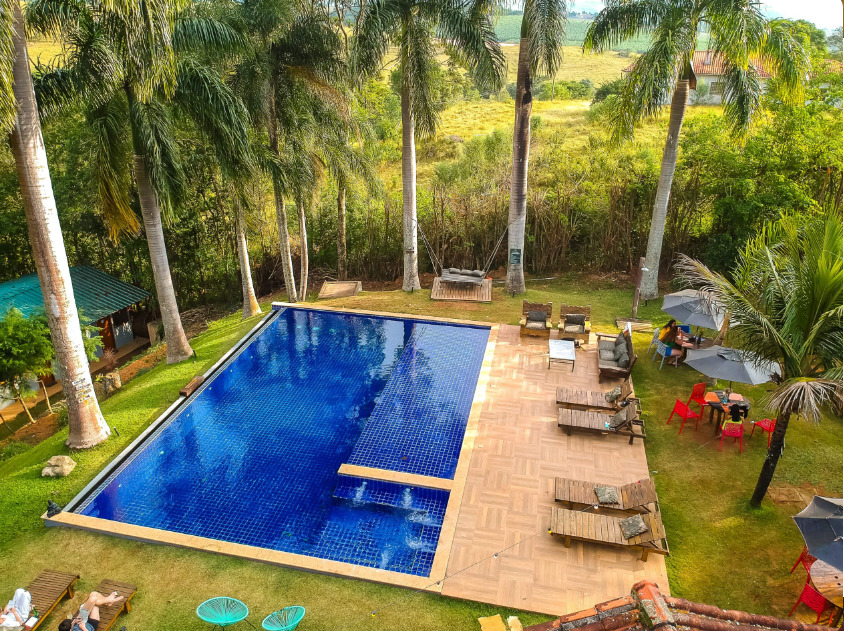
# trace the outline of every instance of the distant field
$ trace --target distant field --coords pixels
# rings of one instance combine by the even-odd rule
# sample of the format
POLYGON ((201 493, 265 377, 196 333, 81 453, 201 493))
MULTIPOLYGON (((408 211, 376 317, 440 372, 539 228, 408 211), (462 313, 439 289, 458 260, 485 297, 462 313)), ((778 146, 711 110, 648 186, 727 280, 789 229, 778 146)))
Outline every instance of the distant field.
POLYGON ((48 64, 52 62, 56 56, 61 55, 62 49, 60 42, 48 41, 27 41, 29 56, 33 63, 37 61, 43 64, 48 64))
MULTIPOLYGON (((516 43, 520 40, 521 21, 522 15, 506 15, 501 16, 496 26, 496 35, 501 43, 516 43)), ((566 45, 580 47, 584 41, 585 35, 591 20, 579 18, 573 18, 568 20, 566 31, 566 45)), ((616 51, 643 52, 650 46, 650 38, 645 36, 632 39, 619 44, 612 49, 616 51)), ((707 47, 707 36, 701 35, 698 39, 698 49, 707 47)))
MULTIPOLYGON (((584 54, 578 46, 565 46, 563 53, 563 61, 557 76, 558 80, 578 81, 582 79, 589 79, 596 85, 619 78, 620 78, 622 69, 634 62, 635 56, 624 52, 608 52, 601 54, 584 54)), ((506 45, 502 47, 508 62, 508 82, 515 82, 519 50, 519 45, 506 45)))

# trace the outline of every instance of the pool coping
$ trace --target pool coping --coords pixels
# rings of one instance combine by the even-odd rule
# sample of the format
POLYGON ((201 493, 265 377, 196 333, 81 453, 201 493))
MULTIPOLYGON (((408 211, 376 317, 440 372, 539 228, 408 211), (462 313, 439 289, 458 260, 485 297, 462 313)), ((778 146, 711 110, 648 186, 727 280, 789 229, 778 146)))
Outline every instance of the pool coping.
POLYGON ((441 590, 457 525, 458 516, 478 429, 482 406, 484 402, 500 325, 495 323, 398 313, 391 313, 294 303, 272 302, 271 311, 202 375, 206 381, 246 344, 284 308, 294 308, 456 324, 487 328, 489 332, 453 480, 450 480, 450 492, 430 573, 424 577, 299 554, 274 550, 119 522, 70 512, 77 507, 154 432, 191 398, 182 395, 97 474, 65 507, 64 511, 54 516, 41 515, 45 525, 71 527, 143 542, 175 546, 209 552, 303 570, 365 580, 437 593, 441 590))

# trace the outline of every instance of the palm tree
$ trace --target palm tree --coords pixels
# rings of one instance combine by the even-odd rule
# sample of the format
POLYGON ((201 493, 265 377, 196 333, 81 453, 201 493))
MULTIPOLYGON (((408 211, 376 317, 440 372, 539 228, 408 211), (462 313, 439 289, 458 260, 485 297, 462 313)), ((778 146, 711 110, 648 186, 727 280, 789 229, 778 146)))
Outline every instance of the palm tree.
POLYGON ((480 84, 498 90, 504 75, 505 61, 494 34, 489 3, 484 0, 372 0, 363 7, 357 23, 351 61, 355 77, 362 77, 378 73, 391 42, 397 46, 401 79, 403 229, 404 257, 403 291, 419 290, 417 233, 415 134, 430 136, 436 131, 438 116, 432 92, 436 55, 435 35, 446 43, 449 52, 468 64, 480 84))
POLYGON ((844 351, 842 293, 842 218, 840 212, 829 211, 825 216, 811 218, 787 216, 768 224, 759 235, 749 241, 733 273, 733 281, 708 269, 702 263, 682 256, 679 269, 692 284, 712 292, 731 314, 730 341, 735 347, 751 351, 763 360, 774 361, 779 367, 777 385, 764 403, 777 410, 777 423, 751 502, 752 506, 759 506, 767 491, 783 449, 790 418, 795 415, 814 421, 818 421, 823 405, 832 402, 841 403, 842 355, 844 351))
POLYGON ((243 304, 243 319, 262 313, 260 305, 256 297, 251 275, 251 270, 246 233, 246 215, 243 201, 237 191, 232 188, 231 193, 234 206, 235 232, 240 270, 243 304))
POLYGON ((678 153, 678 145, 690 89, 697 85, 691 64, 699 31, 708 28, 710 45, 721 58, 725 72, 724 114, 738 139, 746 132, 758 113, 763 89, 759 71, 760 66, 776 75, 787 97, 799 103, 804 79, 809 67, 806 53, 779 23, 767 21, 762 14, 760 4, 754 0, 610 0, 589 27, 583 45, 585 51, 600 52, 624 40, 645 33, 652 37, 652 45, 635 63, 611 112, 614 136, 619 139, 631 136, 636 123, 661 111, 663 104, 670 100, 670 118, 653 210, 641 287, 641 297, 648 299, 658 296, 658 273, 668 204, 678 153))
POLYGON ((82 103, 95 136, 97 177, 101 207, 113 237, 137 231, 139 224, 129 202, 130 174, 126 167, 125 153, 131 149, 134 178, 149 250, 167 346, 167 363, 181 362, 194 354, 183 330, 169 268, 162 222, 162 213, 168 218, 184 193, 184 179, 173 130, 174 115, 189 121, 211 141, 223 171, 234 172, 243 167, 248 150, 244 107, 201 54, 218 57, 230 54, 240 45, 241 38, 235 30, 219 20, 199 14, 199 8, 180 11, 174 0, 161 0, 152 7, 144 4, 112 5, 92 1, 76 3, 71 8, 56 0, 35 0, 28 9, 34 27, 41 32, 61 36, 66 48, 63 64, 39 75, 36 84, 39 104, 45 116, 73 104, 82 103))
POLYGON ((67 445, 74 449, 89 448, 105 440, 111 432, 101 413, 93 388, 70 277, 69 267, 52 187, 32 80, 23 18, 20 2, 0 2, 0 129, 11 130, 10 141, 17 169, 28 230, 45 305, 55 356, 67 402, 69 430, 67 445))
POLYGON ((310 12, 292 16, 287 11, 289 7, 270 0, 246 0, 242 6, 242 15, 250 36, 251 47, 236 69, 234 80, 235 89, 244 99, 254 127, 266 129, 268 145, 259 162, 272 180, 283 272, 288 300, 295 303, 299 296, 292 264, 286 197, 295 194, 295 178, 287 171, 297 158, 291 148, 298 132, 297 125, 308 116, 307 109, 314 98, 342 107, 341 93, 334 87, 335 80, 346 75, 339 37, 325 16, 310 12))
POLYGON ((554 77, 562 59, 562 47, 564 43, 567 12, 565 0, 550 0, 546 2, 526 0, 521 27, 517 77, 510 200, 508 220, 508 252, 518 251, 518 263, 508 256, 506 292, 525 293, 523 262, 526 212, 528 167, 531 135, 530 122, 532 107, 532 75, 540 68, 546 74, 554 77))

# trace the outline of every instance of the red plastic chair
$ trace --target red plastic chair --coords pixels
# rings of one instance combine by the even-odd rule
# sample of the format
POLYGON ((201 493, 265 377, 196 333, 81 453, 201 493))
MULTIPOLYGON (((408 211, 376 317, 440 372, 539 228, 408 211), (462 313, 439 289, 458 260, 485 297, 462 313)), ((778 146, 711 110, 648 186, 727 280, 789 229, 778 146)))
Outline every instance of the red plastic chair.
POLYGON ((696 431, 701 415, 691 410, 688 406, 678 399, 676 399, 674 408, 668 419, 667 423, 669 425, 674 414, 678 414, 682 421, 680 430, 678 435, 682 433, 685 422, 692 419, 696 419, 695 426, 696 431))
POLYGON ((760 429, 760 430, 768 434, 768 447, 770 447, 771 440, 772 436, 772 432, 774 431, 777 421, 776 419, 767 419, 767 418, 760 421, 753 421, 751 434, 749 438, 752 438, 754 432, 757 425, 760 429))
MULTIPOLYGON (((793 566, 790 571, 792 574, 798 565, 802 564, 807 573, 808 574, 812 565, 817 559, 813 555, 809 554, 806 546, 804 545, 802 552, 793 566)), ((807 575, 807 582, 809 577, 807 575)))
POLYGON ((719 444, 719 451, 721 451, 723 443, 725 437, 734 437, 734 442, 739 439, 740 449, 740 454, 743 453, 743 447, 744 425, 740 422, 733 422, 729 421, 724 423, 721 429, 721 440, 719 444))
POLYGON ((688 406, 693 402, 698 404, 700 407, 700 416, 702 416, 704 410, 708 403, 705 399, 706 389, 706 383, 702 382, 694 385, 691 395, 686 404, 688 406))
POLYGON ((829 618, 826 624, 829 626, 836 611, 836 607, 831 603, 821 594, 814 589, 811 584, 807 583, 804 587, 802 592, 799 598, 790 612, 788 617, 791 617, 798 605, 802 602, 818 614, 816 620, 815 624, 819 623, 821 617, 828 608, 832 608, 829 618))

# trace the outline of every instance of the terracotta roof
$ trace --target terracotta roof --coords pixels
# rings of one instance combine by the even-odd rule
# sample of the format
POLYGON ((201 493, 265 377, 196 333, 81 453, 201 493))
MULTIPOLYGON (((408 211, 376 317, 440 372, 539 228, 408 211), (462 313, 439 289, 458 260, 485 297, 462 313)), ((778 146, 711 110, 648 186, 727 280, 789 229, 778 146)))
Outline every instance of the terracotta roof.
MULTIPOLYGON (((724 66, 723 59, 721 55, 712 50, 699 50, 694 52, 692 60, 692 67, 696 75, 724 75, 724 66)), ((754 61, 754 65, 759 73, 761 78, 768 79, 772 76, 760 63, 754 61)), ((635 62, 622 70, 622 72, 629 72, 633 69, 635 62)))
POLYGON ((674 631, 681 630, 703 631, 830 631, 830 627, 808 624, 789 619, 782 619, 732 610, 723 610, 714 606, 691 602, 684 599, 663 596, 654 582, 643 581, 634 585, 630 595, 602 603, 588 609, 563 616, 555 620, 526 628, 525 631, 655 631, 674 631))

